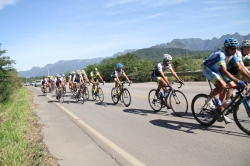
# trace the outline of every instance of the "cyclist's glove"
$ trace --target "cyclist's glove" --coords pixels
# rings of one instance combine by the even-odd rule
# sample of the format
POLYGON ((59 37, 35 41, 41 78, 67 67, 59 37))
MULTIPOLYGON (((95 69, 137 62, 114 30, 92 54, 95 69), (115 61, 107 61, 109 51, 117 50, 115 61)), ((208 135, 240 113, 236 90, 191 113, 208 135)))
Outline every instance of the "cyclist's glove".
POLYGON ((245 85, 244 81, 240 80, 238 80, 240 81, 236 84, 241 87, 245 87, 245 85))

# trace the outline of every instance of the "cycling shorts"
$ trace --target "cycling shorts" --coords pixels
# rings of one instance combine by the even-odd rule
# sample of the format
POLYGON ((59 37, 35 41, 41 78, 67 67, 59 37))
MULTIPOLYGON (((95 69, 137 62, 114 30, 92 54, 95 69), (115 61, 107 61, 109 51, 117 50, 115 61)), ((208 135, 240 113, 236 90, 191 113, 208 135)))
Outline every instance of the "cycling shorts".
POLYGON ((202 72, 205 77, 214 84, 215 84, 217 80, 221 78, 223 79, 223 77, 219 70, 215 71, 217 70, 212 70, 209 68, 203 65, 202 66, 202 72))

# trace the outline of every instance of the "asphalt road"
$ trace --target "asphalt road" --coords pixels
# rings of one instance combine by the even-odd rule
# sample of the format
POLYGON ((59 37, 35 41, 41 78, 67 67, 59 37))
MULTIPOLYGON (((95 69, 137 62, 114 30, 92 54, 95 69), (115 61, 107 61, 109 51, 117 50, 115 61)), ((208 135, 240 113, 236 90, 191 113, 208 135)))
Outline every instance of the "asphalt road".
MULTIPOLYGON (((242 132, 235 123, 226 125, 224 122, 217 122, 212 126, 208 128, 202 127, 193 117, 191 113, 190 107, 192 99, 197 93, 209 93, 209 88, 208 83, 196 83, 190 82, 185 84, 180 90, 185 93, 189 103, 189 109, 187 114, 183 117, 178 117, 174 115, 172 111, 164 108, 157 114, 154 113, 149 105, 147 97, 150 90, 156 88, 156 83, 143 83, 137 84, 135 83, 130 86, 125 85, 129 90, 132 97, 132 101, 130 106, 126 107, 121 103, 114 105, 111 98, 110 92, 115 83, 107 83, 101 86, 105 95, 103 104, 98 101, 93 101, 91 95, 89 100, 83 104, 79 101, 77 104, 69 91, 63 104, 56 101, 54 94, 48 93, 48 98, 39 95, 39 98, 35 95, 36 100, 44 100, 45 105, 52 105, 60 108, 60 110, 66 114, 68 118, 78 126, 83 134, 87 134, 98 147, 110 157, 119 165, 152 165, 156 166, 171 165, 201 165, 205 166, 216 165, 250 165, 250 141, 249 136, 242 132)), ((70 137, 74 137, 77 133, 72 132, 70 137)), ((99 154, 93 154, 97 159, 99 154)), ((86 165, 96 165, 94 164, 86 163, 86 165)), ((35 94, 40 92, 34 90, 35 94)), ((177 83, 174 88, 178 87, 177 83)), ((102 164, 105 165, 113 165, 111 164, 102 164)), ((61 148, 65 145, 61 144, 61 148)), ((57 148, 48 146, 51 148, 57 148)))

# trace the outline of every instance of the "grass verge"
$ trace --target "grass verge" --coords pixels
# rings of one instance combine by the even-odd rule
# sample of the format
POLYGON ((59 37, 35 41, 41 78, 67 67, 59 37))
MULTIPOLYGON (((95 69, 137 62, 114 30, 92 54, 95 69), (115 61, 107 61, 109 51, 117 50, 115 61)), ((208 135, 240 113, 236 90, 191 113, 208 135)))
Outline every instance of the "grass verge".
POLYGON ((30 91, 27 88, 23 87, 14 94, 8 102, 0 104, 0 165, 33 165, 57 165, 57 159, 50 154, 46 146, 43 142, 43 136, 41 131, 43 126, 37 123, 38 122, 38 118, 33 110, 34 109, 34 105, 32 101, 32 96, 30 91))

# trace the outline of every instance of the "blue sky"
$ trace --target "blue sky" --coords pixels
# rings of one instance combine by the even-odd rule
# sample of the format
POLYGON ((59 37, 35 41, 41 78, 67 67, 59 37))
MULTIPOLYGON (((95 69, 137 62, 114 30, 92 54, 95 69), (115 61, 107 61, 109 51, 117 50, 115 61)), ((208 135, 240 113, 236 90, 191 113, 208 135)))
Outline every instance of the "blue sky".
POLYGON ((250 32, 250 0, 143 0, 39 0, 0 0, 0 43, 2 43, 1 49, 8 50, 5 56, 10 56, 17 64, 13 66, 19 71, 28 70, 35 66, 43 67, 47 64, 53 64, 60 60, 85 59, 89 59, 97 57, 107 57, 126 49, 137 49, 146 48, 158 44, 170 42, 174 39, 192 38, 211 39, 214 37, 220 38, 222 35, 231 34, 238 32, 242 35, 248 35, 250 32))

